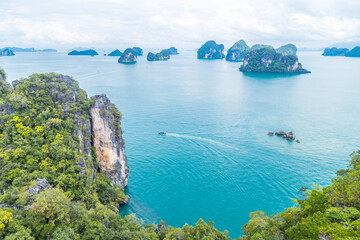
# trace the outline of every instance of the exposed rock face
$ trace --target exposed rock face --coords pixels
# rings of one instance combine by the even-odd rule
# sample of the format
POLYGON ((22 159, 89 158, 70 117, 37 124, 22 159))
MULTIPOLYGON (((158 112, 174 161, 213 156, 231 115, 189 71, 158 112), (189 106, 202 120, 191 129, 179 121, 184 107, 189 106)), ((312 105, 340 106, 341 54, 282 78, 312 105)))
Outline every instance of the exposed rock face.
POLYGON ((169 55, 178 55, 179 53, 178 54, 178 49, 174 47, 170 47, 169 49, 163 49, 167 51, 169 55))
POLYGON ((38 178, 37 180, 36 178, 37 184, 35 187, 31 187, 28 189, 28 193, 32 195, 38 194, 43 191, 47 188, 52 188, 51 186, 45 178, 41 179, 38 178))
POLYGON ((99 164, 100 172, 106 174, 109 179, 115 184, 121 185, 123 188, 127 185, 129 173, 125 151, 125 145, 122 136, 122 131, 120 125, 121 115, 106 96, 107 95, 99 95, 92 97, 93 102, 94 102, 90 108, 90 112, 92 124, 92 136, 93 146, 96 147, 97 158, 96 160, 99 164))
POLYGON ((282 46, 276 49, 276 52, 281 54, 284 55, 291 55, 296 56, 297 50, 296 46, 292 44, 288 44, 283 46, 282 46))
POLYGON ((301 64, 296 56, 290 55, 283 55, 279 53, 276 53, 275 49, 271 48, 264 48, 260 49, 254 50, 245 54, 244 61, 243 65, 240 67, 240 71, 244 72, 267 73, 310 73, 310 71, 303 69, 301 64))
POLYGON ((116 50, 112 52, 109 54, 107 55, 110 56, 121 56, 122 55, 122 51, 121 53, 117 48, 116 50))
POLYGON ((132 64, 137 62, 137 56, 134 50, 130 48, 127 48, 121 56, 118 61, 120 63, 128 64, 132 64))
POLYGON ((223 52, 224 48, 224 45, 222 44, 216 44, 216 42, 214 41, 207 41, 197 52, 197 58, 200 59, 223 59, 225 56, 223 52))
POLYGON ((349 49, 345 48, 338 48, 332 47, 334 48, 326 48, 323 53, 322 55, 325 56, 345 56, 349 51, 349 49))
POLYGON ((143 56, 143 50, 139 47, 134 47, 131 49, 135 52, 136 56, 143 56))
POLYGON ((241 40, 237 42, 228 50, 226 57, 226 59, 227 61, 238 62, 242 61, 245 55, 245 53, 249 51, 250 49, 250 47, 246 44, 244 40, 241 40))
POLYGON ((150 61, 159 61, 166 60, 170 59, 170 56, 167 50, 163 50, 159 53, 155 54, 151 52, 150 51, 148 55, 147 56, 147 60, 150 61))

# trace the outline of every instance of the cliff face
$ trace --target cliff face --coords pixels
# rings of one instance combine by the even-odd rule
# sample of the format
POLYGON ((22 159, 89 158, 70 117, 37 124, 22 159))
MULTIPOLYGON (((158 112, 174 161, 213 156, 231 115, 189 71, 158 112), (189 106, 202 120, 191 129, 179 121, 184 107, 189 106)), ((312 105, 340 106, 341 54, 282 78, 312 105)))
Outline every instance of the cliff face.
POLYGON ((161 61, 170 59, 170 55, 167 50, 163 50, 159 53, 155 54, 151 52, 150 51, 148 55, 147 56, 147 60, 150 61, 161 61))
POLYGON ((118 61, 119 63, 132 64, 137 62, 137 57, 136 53, 133 49, 129 48, 127 48, 121 56, 118 61))
POLYGON ((325 48, 325 49, 322 55, 325 56, 345 56, 349 51, 349 49, 345 48, 337 48, 333 47, 335 48, 325 48))
POLYGON ((123 188, 127 185, 129 173, 125 151, 125 145, 122 136, 122 131, 120 126, 121 116, 120 112, 113 106, 108 98, 104 95, 98 95, 91 98, 93 102, 90 108, 90 112, 92 124, 92 139, 93 145, 96 149, 97 158, 96 160, 99 164, 100 172, 106 174, 109 179, 115 184, 121 185, 123 188))
POLYGON ((250 50, 250 47, 246 44, 244 40, 241 40, 237 42, 228 50, 226 57, 226 60, 235 62, 242 61, 246 52, 250 50))
POLYGON ((224 45, 222 44, 216 44, 216 42, 214 41, 209 41, 205 43, 197 52, 198 59, 223 59, 225 56, 223 52, 224 48, 224 45))

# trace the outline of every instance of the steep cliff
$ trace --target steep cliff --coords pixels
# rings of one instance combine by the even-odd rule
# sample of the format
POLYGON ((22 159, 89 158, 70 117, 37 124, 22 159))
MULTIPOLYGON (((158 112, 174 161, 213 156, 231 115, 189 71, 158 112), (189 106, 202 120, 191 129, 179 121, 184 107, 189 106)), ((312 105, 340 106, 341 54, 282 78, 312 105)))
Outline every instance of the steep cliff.
POLYGON ((121 52, 117 49, 108 54, 108 56, 121 56, 122 54, 122 52, 121 52))
POLYGON ((216 44, 216 42, 211 40, 207 42, 198 49, 197 54, 198 59, 223 59, 225 56, 223 52, 224 48, 224 45, 222 44, 216 44))
POLYGON ((125 145, 122 136, 122 131, 120 126, 121 116, 120 112, 119 112, 105 95, 99 95, 92 97, 92 104, 90 107, 90 112, 92 124, 92 139, 93 145, 96 149, 97 156, 96 160, 99 164, 99 168, 100 172, 105 174, 113 183, 125 187, 128 181, 129 171, 127 163, 127 158, 125 152, 125 145))
POLYGON ((297 47, 295 45, 291 44, 287 44, 285 45, 280 47, 276 49, 275 49, 277 53, 279 53, 283 55, 291 55, 296 56, 297 52, 297 47))
POLYGON ((151 52, 148 53, 147 58, 148 61, 161 61, 170 59, 170 55, 167 50, 163 50, 159 53, 155 54, 151 52))
POLYGON ((244 40, 241 40, 237 42, 228 50, 226 57, 227 62, 228 61, 237 62, 242 61, 246 52, 250 51, 250 47, 246 44, 244 40))
POLYGON ((349 49, 345 48, 338 48, 332 47, 334 48, 325 48, 323 54, 321 55, 326 56, 345 56, 349 51, 349 49))
POLYGON ((135 52, 136 56, 143 56, 143 49, 142 49, 139 47, 134 47, 131 49, 135 52))
POLYGON ((170 55, 178 55, 179 54, 178 49, 174 47, 171 47, 167 49, 163 49, 166 50, 169 54, 170 55))
POLYGON ((127 48, 118 60, 119 63, 129 64, 133 64, 137 62, 137 57, 136 53, 133 49, 129 48, 127 48))

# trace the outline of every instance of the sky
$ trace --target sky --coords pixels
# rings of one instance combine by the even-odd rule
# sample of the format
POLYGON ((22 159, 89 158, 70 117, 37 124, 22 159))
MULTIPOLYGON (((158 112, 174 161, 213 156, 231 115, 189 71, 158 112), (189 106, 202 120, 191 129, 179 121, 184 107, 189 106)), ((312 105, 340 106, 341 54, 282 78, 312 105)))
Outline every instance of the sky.
POLYGON ((290 42, 301 48, 318 48, 325 47, 337 42, 360 41, 360 0, 183 0, 0 0, 0 48, 9 46, 24 47, 67 49, 78 47, 92 47, 113 49, 117 48, 122 49, 135 46, 151 49, 175 46, 181 49, 197 49, 208 40, 214 40, 225 45, 225 50, 237 41, 243 38, 250 46, 257 43, 270 44, 276 47, 290 42))

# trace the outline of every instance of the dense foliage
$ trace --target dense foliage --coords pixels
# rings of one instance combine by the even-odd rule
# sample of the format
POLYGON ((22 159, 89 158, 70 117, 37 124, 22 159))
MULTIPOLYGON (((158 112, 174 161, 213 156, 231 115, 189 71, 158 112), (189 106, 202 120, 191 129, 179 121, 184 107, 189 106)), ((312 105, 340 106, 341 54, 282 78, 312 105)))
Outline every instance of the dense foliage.
POLYGON ((82 55, 95 56, 99 54, 94 50, 89 49, 91 50, 77 51, 75 50, 68 53, 68 55, 82 55))
POLYGON ((304 188, 300 191, 305 195, 305 199, 297 200, 298 206, 287 209, 283 212, 272 216, 266 216, 265 213, 260 211, 250 214, 250 220, 243 228, 245 235, 241 239, 264 239, 268 240, 277 239, 338 239, 360 239, 360 150, 352 154, 352 159, 348 168, 337 172, 338 177, 332 180, 332 184, 324 189, 316 185, 311 191, 304 188))
POLYGON ((325 56, 345 56, 349 51, 349 49, 345 48, 338 48, 332 47, 334 48, 325 48, 325 49, 322 55, 325 56))
POLYGON ((246 51, 247 53, 250 49, 250 48, 246 43, 244 40, 241 40, 237 42, 227 51, 226 60, 229 61, 240 61, 244 58, 246 51))
MULTIPOLYGON (((96 156, 94 149, 92 157, 85 154, 77 130, 79 123, 84 123, 89 117, 88 110, 93 101, 87 98, 86 93, 80 89, 75 81, 70 81, 57 74, 35 74, 12 84, 16 87, 11 88, 9 84, 2 84, 0 91, 0 210, 0 239, 12 240, 19 239, 33 240, 38 239, 54 239, 58 240, 75 239, 115 239, 228 239, 227 232, 222 233, 215 229, 212 223, 207 224, 201 220, 193 227, 186 225, 180 229, 168 227, 163 223, 158 226, 154 224, 145 226, 132 215, 122 218, 118 215, 117 210, 119 203, 125 196, 121 187, 111 184, 107 177, 99 172, 95 163, 96 178, 93 177, 91 165, 96 156), (47 180, 50 186, 37 193, 30 190, 37 186, 38 178, 47 180), (85 170, 80 163, 83 158, 86 164, 85 170)), ((81 128, 83 138, 91 138, 85 134, 86 123, 81 128)))
POLYGON ((296 46, 292 44, 288 44, 283 46, 282 46, 276 49, 276 52, 281 54, 284 55, 291 55, 296 56, 297 50, 296 46))
POLYGON ((360 47, 358 46, 354 48, 345 55, 348 57, 360 57, 360 47))
POLYGON ((136 56, 143 56, 143 50, 139 47, 134 47, 131 49, 135 52, 136 56))
POLYGON ((170 59, 170 55, 167 50, 163 50, 159 53, 155 54, 151 52, 148 53, 147 58, 148 61, 159 61, 166 60, 170 59))
POLYGON ((170 55, 178 55, 179 53, 178 54, 178 49, 174 47, 171 47, 167 49, 163 49, 166 50, 169 54, 170 55))
POLYGON ((208 41, 198 49, 197 53, 198 59, 221 59, 225 57, 224 52, 223 54, 224 46, 223 44, 216 44, 216 42, 212 40, 210 41, 208 41))
POLYGON ((254 72, 275 73, 306 73, 310 71, 303 69, 296 56, 292 55, 283 55, 277 52, 272 48, 267 47, 262 49, 253 50, 245 54, 244 60, 244 64, 240 68, 241 71, 246 72, 254 72))
POLYGON ((119 63, 123 63, 128 64, 136 63, 137 59, 137 57, 136 53, 133 49, 129 48, 128 47, 120 57, 118 60, 119 63))

